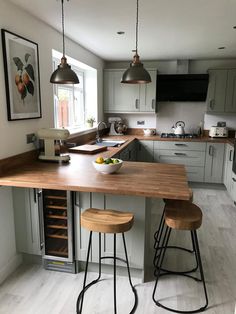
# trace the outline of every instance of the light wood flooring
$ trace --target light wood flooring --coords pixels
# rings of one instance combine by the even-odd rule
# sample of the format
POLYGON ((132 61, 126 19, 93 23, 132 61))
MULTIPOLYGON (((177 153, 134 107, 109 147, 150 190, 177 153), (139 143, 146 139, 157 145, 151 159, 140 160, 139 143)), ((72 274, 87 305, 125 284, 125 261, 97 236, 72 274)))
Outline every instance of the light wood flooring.
MULTIPOLYGON (((206 280, 209 299, 209 307, 205 312, 209 314, 234 314, 236 301, 236 208, 225 190, 209 187, 201 188, 194 186, 194 202, 200 206, 203 212, 203 224, 198 233, 202 258, 206 280)), ((41 265, 23 265, 0 286, 0 314, 69 314, 76 313, 75 306, 78 294, 82 286, 83 272, 74 275, 44 270, 41 265)), ((157 293, 164 304, 182 309, 192 309, 200 306, 203 299, 201 284, 186 278, 177 276, 173 277, 166 276, 161 278, 157 293)), ((111 277, 107 275, 96 287, 89 288, 85 298, 84 314, 113 314, 112 302, 113 294, 111 277)), ((136 313, 140 314, 169 313, 163 309, 156 307, 152 300, 152 293, 154 282, 151 277, 149 283, 141 283, 139 279, 133 278, 138 294, 139 301, 136 313)), ((133 296, 129 289, 126 277, 119 277, 117 284, 118 288, 118 314, 128 314, 133 301, 133 296)), ((170 251, 167 260, 174 267, 182 267, 187 265, 186 260, 191 261, 191 257, 181 255, 177 262, 176 252, 170 251)), ((89 280, 96 277, 96 273, 89 273, 89 280)), ((188 234, 185 238, 189 240, 188 234)))

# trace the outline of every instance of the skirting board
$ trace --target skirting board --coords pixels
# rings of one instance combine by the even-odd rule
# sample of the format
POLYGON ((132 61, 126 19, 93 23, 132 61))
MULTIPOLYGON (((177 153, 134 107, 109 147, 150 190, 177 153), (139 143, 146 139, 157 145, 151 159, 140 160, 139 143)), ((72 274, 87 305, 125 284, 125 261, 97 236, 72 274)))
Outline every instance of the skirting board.
POLYGON ((22 262, 22 255, 20 254, 16 254, 9 262, 2 267, 0 269, 0 284, 12 273, 15 271, 22 262))

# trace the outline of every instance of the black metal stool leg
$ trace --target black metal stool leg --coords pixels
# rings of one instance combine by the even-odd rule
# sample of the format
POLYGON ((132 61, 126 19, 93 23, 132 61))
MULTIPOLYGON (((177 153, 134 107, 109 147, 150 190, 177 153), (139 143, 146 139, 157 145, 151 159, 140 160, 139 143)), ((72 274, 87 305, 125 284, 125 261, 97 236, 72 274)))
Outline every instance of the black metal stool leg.
POLYGON ((122 233, 123 242, 124 246, 125 255, 127 267, 128 276, 130 285, 134 294, 135 299, 133 308, 132 309, 130 313, 131 314, 133 314, 135 311, 137 307, 138 303, 138 299, 137 292, 134 286, 133 286, 131 278, 129 265, 128 258, 127 250, 126 245, 124 233, 122 233))
POLYGON ((202 283, 203 283, 204 292, 205 296, 206 303, 205 304, 201 309, 202 312, 208 305, 208 297, 206 287, 204 275, 201 259, 200 251, 199 247, 197 233, 195 229, 193 232, 194 243, 196 251, 197 260, 198 260, 200 274, 202 283))
POLYGON ((166 250, 168 247, 168 243, 171 229, 167 225, 162 245, 160 254, 158 258, 156 271, 157 269, 156 279, 153 292, 152 298, 156 305, 165 309, 172 312, 179 313, 198 313, 204 311, 208 305, 208 298, 207 293, 204 276, 199 247, 196 229, 191 231, 193 247, 195 252, 197 264, 199 267, 200 275, 201 279, 199 280, 199 279, 181 272, 170 272, 177 275, 183 275, 194 279, 198 281, 201 281, 202 281, 204 290, 205 298, 205 305, 197 309, 189 311, 178 310, 165 306, 156 300, 155 297, 158 280, 159 280, 160 276, 164 275, 168 275, 171 273, 167 272, 161 273, 162 269, 162 265, 164 258, 166 250), (169 228, 169 232, 167 232, 168 230, 169 228))
POLYGON ((84 277, 83 288, 81 292, 78 297, 77 302, 77 313, 82 313, 83 302, 85 289, 86 284, 87 274, 88 264, 90 251, 91 247, 92 237, 92 231, 90 231, 89 241, 88 246, 86 262, 85 274, 84 277))
POLYGON ((101 237, 101 233, 99 233, 99 273, 97 279, 94 280, 87 285, 86 284, 87 275, 89 256, 91 248, 92 240, 92 231, 90 231, 90 233, 88 247, 86 262, 85 272, 84 279, 83 288, 80 293, 77 300, 77 304, 76 306, 77 310, 77 314, 83 313, 82 312, 83 303, 84 295, 85 291, 94 284, 95 284, 100 280, 101 274, 101 237))
POLYGON ((114 282, 113 280, 114 288, 114 314, 117 314, 116 299, 116 234, 114 234, 114 262, 113 266, 114 276, 114 282))

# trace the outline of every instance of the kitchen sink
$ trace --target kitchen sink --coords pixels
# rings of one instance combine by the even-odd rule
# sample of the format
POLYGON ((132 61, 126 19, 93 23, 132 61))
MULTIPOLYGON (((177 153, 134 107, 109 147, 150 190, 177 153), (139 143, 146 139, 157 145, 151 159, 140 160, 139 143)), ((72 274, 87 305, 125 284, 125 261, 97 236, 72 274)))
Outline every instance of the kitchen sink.
POLYGON ((91 144, 95 145, 102 146, 112 147, 116 147, 120 146, 126 142, 125 140, 112 140, 102 139, 102 141, 100 142, 94 142, 91 144))

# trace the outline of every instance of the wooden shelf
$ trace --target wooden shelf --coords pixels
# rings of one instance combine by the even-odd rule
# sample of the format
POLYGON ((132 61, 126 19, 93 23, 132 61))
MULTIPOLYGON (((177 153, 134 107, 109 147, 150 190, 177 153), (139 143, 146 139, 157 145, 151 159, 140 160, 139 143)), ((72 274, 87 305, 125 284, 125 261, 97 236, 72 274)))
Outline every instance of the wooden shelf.
POLYGON ((47 250, 47 254, 49 254, 50 256, 50 254, 59 256, 59 255, 64 257, 68 257, 68 251, 67 253, 66 249, 65 247, 65 251, 51 250, 47 250))
POLYGON ((64 235, 52 234, 46 234, 46 237, 50 238, 63 239, 68 240, 68 236, 64 235))
POLYGON ((46 208, 51 209, 66 210, 67 210, 67 207, 66 206, 52 205, 46 205, 46 208))
POLYGON ((69 228, 67 226, 61 225, 46 225, 47 228, 56 229, 62 229, 66 230, 69 228))
POLYGON ((67 220, 67 216, 55 215, 53 215, 49 214, 51 215, 46 215, 47 218, 54 218, 52 219, 56 218, 54 219, 60 219, 67 220))
POLYGON ((68 199, 64 196, 49 195, 45 196, 46 199, 53 199, 62 200, 66 200, 68 199))

